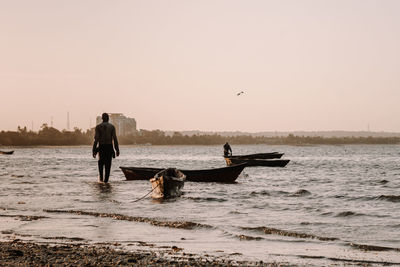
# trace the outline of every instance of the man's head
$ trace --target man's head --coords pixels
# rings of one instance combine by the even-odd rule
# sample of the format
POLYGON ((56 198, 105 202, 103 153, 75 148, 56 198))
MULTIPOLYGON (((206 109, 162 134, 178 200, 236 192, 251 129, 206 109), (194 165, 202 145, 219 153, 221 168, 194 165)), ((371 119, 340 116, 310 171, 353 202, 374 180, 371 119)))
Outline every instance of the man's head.
POLYGON ((109 120, 109 115, 107 113, 103 113, 102 116, 103 123, 104 122, 108 122, 109 120))

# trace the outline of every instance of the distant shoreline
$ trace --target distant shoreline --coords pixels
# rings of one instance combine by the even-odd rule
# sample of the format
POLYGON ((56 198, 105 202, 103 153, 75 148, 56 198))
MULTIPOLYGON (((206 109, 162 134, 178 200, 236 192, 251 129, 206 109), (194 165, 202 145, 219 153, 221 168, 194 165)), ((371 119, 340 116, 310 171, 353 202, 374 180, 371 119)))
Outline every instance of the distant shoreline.
MULTIPOLYGON (((157 130, 150 131, 146 130, 140 130, 136 134, 132 134, 118 137, 120 145, 217 145, 221 145, 228 141, 232 145, 255 145, 259 144, 272 145, 326 145, 375 144, 381 144, 391 145, 400 144, 400 136, 342 136, 338 137, 320 136, 316 135, 314 136, 296 135, 291 133, 285 136, 260 136, 247 134, 227 136, 215 133, 209 134, 186 134, 179 132, 168 133, 163 131, 157 130)), ((60 131, 54 128, 45 126, 38 132, 27 131, 26 127, 17 131, 0 131, 0 146, 32 147, 43 146, 89 146, 93 144, 94 131, 93 129, 85 131, 78 129, 71 131, 60 131)))
MULTIPOLYGON (((367 144, 361 143, 349 143, 345 144, 232 144, 238 146, 244 145, 251 146, 265 145, 268 146, 286 146, 303 147, 326 146, 363 146, 376 145, 387 146, 400 145, 400 143, 392 144, 379 144, 371 143, 367 144)), ((59 148, 87 148, 90 150, 92 149, 92 145, 33 145, 29 146, 21 145, 0 145, 0 150, 11 150, 15 148, 20 149, 26 148, 27 149, 32 148, 30 149, 39 148, 54 148, 52 149, 59 148)), ((197 145, 189 144, 162 144, 164 145, 156 144, 124 144, 119 147, 156 147, 179 146, 219 146, 219 144, 207 145, 209 144, 195 144, 197 145)))

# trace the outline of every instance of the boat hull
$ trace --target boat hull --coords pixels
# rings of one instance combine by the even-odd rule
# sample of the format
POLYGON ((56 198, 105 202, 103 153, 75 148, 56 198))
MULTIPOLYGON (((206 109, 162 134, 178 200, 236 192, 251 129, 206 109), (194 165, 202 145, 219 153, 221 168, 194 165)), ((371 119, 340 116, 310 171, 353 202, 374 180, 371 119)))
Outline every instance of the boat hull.
POLYGON ((15 152, 13 151, 0 151, 0 154, 9 155, 13 154, 15 152))
POLYGON ((247 168, 248 167, 255 167, 259 166, 268 167, 284 167, 288 164, 290 160, 284 159, 248 159, 244 158, 240 159, 237 158, 225 157, 226 162, 228 166, 234 166, 238 164, 245 164, 247 168))
POLYGON ((281 158, 284 154, 285 153, 271 152, 269 153, 261 153, 245 155, 236 155, 230 156, 228 157, 233 158, 244 159, 242 158, 249 159, 272 159, 281 158))
MULTIPOLYGON (((211 169, 195 170, 181 170, 186 176, 186 181, 197 182, 209 182, 230 183, 234 183, 237 178, 246 166, 246 164, 238 164, 238 165, 220 168, 211 169)), ((124 174, 127 180, 148 180, 155 176, 155 174, 164 169, 161 168, 153 168, 131 167, 120 167, 124 174)))

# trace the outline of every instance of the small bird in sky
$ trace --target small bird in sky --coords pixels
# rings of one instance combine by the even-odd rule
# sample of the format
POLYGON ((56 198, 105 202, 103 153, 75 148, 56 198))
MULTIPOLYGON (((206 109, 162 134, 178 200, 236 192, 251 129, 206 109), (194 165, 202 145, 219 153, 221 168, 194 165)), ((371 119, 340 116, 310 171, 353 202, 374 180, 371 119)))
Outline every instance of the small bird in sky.
POLYGON ((244 93, 244 91, 240 91, 242 92, 237 93, 237 96, 239 96, 244 93))

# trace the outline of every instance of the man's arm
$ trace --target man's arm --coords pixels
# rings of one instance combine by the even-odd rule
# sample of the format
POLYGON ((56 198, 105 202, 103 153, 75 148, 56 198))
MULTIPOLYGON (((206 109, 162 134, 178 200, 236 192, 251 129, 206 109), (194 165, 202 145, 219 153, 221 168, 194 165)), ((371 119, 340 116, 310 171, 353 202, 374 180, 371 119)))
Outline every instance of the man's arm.
POLYGON ((116 156, 119 156, 120 152, 119 151, 119 147, 117 138, 116 133, 115 127, 113 127, 112 137, 113 139, 114 147, 116 151, 116 156))
POLYGON ((99 142, 99 132, 97 126, 95 129, 95 134, 93 146, 92 150, 93 158, 96 158, 97 152, 97 145, 99 142))

